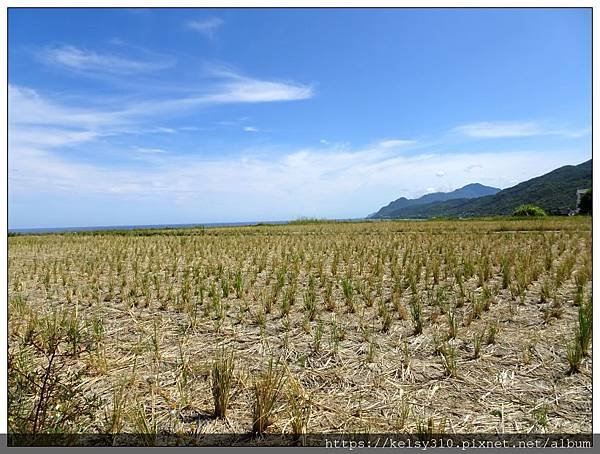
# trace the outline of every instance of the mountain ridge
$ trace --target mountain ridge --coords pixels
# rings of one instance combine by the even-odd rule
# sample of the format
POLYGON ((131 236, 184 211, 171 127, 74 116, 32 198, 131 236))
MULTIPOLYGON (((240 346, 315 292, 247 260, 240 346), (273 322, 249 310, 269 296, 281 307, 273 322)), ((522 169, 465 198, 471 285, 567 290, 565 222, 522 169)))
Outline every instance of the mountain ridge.
POLYGON ((420 218, 443 217, 469 217, 503 215, 510 215, 519 204, 531 203, 539 206, 550 214, 567 214, 576 207, 577 198, 576 193, 577 189, 589 188, 592 184, 592 159, 579 164, 563 166, 545 174, 522 182, 493 194, 475 198, 459 198, 411 206, 406 206, 386 213, 386 218, 420 218))
POLYGON ((439 192, 429 193, 415 199, 409 199, 405 197, 401 197, 391 202, 374 213, 370 214, 367 218, 374 218, 372 219, 392 217, 394 212, 408 207, 412 207, 424 205, 432 203, 456 199, 468 199, 480 197, 487 195, 494 195, 501 189, 483 185, 479 183, 471 183, 449 192, 439 192))

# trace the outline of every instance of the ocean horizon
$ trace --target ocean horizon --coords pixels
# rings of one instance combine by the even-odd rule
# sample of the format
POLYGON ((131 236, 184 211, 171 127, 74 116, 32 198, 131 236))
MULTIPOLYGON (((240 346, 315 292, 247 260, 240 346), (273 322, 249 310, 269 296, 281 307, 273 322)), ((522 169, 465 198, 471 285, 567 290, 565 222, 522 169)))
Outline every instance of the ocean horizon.
MULTIPOLYGON (((28 234, 53 233, 83 232, 96 231, 123 230, 152 229, 179 228, 192 228, 196 227, 203 228, 234 227, 254 226, 262 224, 284 225, 297 221, 301 221, 304 219, 293 219, 295 220, 265 221, 251 221, 229 222, 199 223, 169 224, 151 224, 129 225, 112 225, 90 226, 52 227, 22 228, 9 228, 7 233, 28 234)), ((354 222, 372 220, 365 218, 355 218, 353 219, 317 219, 319 220, 335 222, 354 222)))
POLYGON ((18 233, 22 234, 76 232, 96 231, 117 230, 155 229, 166 228, 186 228, 201 227, 205 228, 235 226, 249 226, 261 224, 286 224, 291 221, 248 221, 246 222, 228 222, 206 223, 161 224, 118 225, 82 226, 60 227, 15 228, 8 228, 8 233, 18 233))

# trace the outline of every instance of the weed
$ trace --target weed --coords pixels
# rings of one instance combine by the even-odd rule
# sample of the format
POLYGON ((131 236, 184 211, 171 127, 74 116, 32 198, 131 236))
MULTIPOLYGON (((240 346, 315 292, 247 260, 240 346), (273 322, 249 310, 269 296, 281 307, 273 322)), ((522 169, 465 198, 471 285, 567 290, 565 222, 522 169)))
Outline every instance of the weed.
POLYGON ((486 342, 488 345, 493 344, 496 342, 496 337, 498 329, 498 325, 497 321, 492 323, 487 324, 487 333, 486 342))
POLYGON ((304 308, 307 315, 310 321, 313 321, 315 318, 317 313, 316 294, 314 286, 309 286, 309 289, 305 292, 304 297, 304 308))
POLYGON ((425 440, 429 440, 433 435, 445 433, 445 428, 446 422, 443 418, 437 425, 432 417, 430 417, 425 420, 419 419, 416 424, 416 434, 420 439, 425 440))
POLYGON ((566 355, 569 366, 569 373, 575 373, 580 371, 581 363, 583 359, 583 353, 581 349, 581 346, 577 339, 567 343, 566 350, 566 355))
POLYGON ((577 340, 580 346, 582 354, 586 357, 588 354, 588 349, 592 336, 592 324, 593 320, 592 313, 592 300, 590 299, 588 303, 579 306, 578 315, 578 321, 577 340))
POLYGON ((273 422, 273 413, 275 404, 278 398, 284 383, 284 376, 282 371, 278 367, 278 363, 274 366, 272 357, 269 361, 266 372, 262 373, 254 382, 253 429, 253 434, 262 435, 273 422))
POLYGON ((230 290, 231 290, 229 281, 227 278, 223 277, 220 283, 223 297, 226 298, 229 296, 230 290))
POLYGON ((356 309, 354 302, 354 289, 353 284, 350 278, 347 276, 342 279, 342 288, 346 306, 347 306, 348 312, 354 313, 356 309))
POLYGON ((333 284, 331 281, 327 281, 324 292, 324 302, 327 310, 331 312, 335 311, 336 305, 335 301, 333 298, 333 284))
POLYGON ((410 306, 410 310, 413 321, 414 327, 414 334, 417 335, 422 334, 424 321, 422 310, 422 306, 418 297, 415 294, 411 300, 410 306))
POLYGON ((319 320, 316 327, 313 340, 313 350, 316 352, 320 352, 321 348, 321 342, 323 334, 323 324, 321 320, 319 320))
POLYGON ((533 410, 533 415, 537 424, 545 429, 548 425, 548 408, 547 404, 533 410))
POLYGON ((222 349, 214 359, 212 367, 212 391, 214 406, 214 415, 218 418, 225 418, 228 405, 230 399, 234 368, 234 357, 233 352, 227 353, 222 349))
POLYGON ((452 345, 446 344, 440 349, 440 353, 442 358, 442 362, 446 375, 452 377, 456 377, 457 371, 457 351, 452 345))
POLYGON ((454 311, 450 311, 447 313, 448 325, 448 339, 453 339, 456 337, 458 330, 458 321, 454 311))
POLYGON ((474 357, 474 358, 478 358, 480 355, 481 347, 485 332, 480 332, 482 333, 474 333, 473 336, 474 357))
POLYGON ((373 335, 370 335, 368 340, 367 355, 367 362, 371 364, 374 360, 377 348, 377 346, 373 335))
POLYGON ((303 440, 307 433, 310 421, 312 409, 310 401, 306 396, 304 390, 298 381, 292 378, 288 391, 288 397, 289 411, 291 420, 292 432, 296 440, 303 440))

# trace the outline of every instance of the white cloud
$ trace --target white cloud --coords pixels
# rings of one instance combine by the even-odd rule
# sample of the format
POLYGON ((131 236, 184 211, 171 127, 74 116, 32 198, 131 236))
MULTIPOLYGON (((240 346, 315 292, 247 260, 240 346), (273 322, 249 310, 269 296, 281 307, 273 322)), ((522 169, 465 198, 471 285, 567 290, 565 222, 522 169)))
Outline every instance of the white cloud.
MULTIPOLYGON (((53 213, 55 219, 66 218, 73 225, 90 223, 86 215, 74 213, 66 207, 86 198, 105 201, 97 207, 104 215, 96 214, 97 219, 111 219, 112 213, 103 207, 119 205, 123 213, 122 223, 146 222, 144 216, 160 213, 161 219, 151 222, 209 222, 214 221, 291 219, 303 216, 343 218, 365 216, 401 196, 415 198, 439 186, 432 179, 441 167, 445 171, 444 188, 453 189, 475 182, 502 188, 545 173, 563 165, 581 162, 589 157, 587 151, 563 149, 444 154, 431 153, 410 155, 375 146, 357 150, 333 146, 266 154, 240 150, 218 154, 211 153, 199 155, 181 149, 161 154, 162 149, 139 149, 139 157, 120 166, 108 163, 83 163, 75 153, 64 154, 53 148, 11 142, 9 146, 9 195, 12 200, 33 200, 41 194, 53 194, 52 200, 67 200, 64 214, 53 213), (475 160, 483 165, 475 178, 464 170, 475 160), (127 209, 133 203, 137 210, 127 209)), ((131 150, 105 149, 106 154, 131 153, 131 150)), ((14 226, 28 226, 13 215, 14 226)))
MULTIPOLYGON (((239 75, 237 73, 221 71, 213 74, 217 82, 206 86, 202 92, 194 92, 185 97, 177 97, 159 100, 151 100, 128 106, 123 113, 136 116, 164 115, 170 113, 181 113, 187 110, 221 104, 283 102, 310 99, 314 94, 313 88, 307 85, 291 82, 278 82, 258 79, 239 75)), ((232 122, 218 122, 222 125, 235 124, 232 122)))
POLYGON ((206 89, 204 93, 169 99, 149 99, 138 101, 111 102, 110 107, 96 103, 95 107, 73 106, 45 96, 30 88, 9 84, 9 120, 11 134, 24 138, 31 133, 33 127, 44 127, 47 131, 37 131, 36 135, 41 136, 42 132, 50 141, 55 140, 49 136, 52 127, 57 134, 65 135, 80 134, 103 135, 146 132, 157 133, 176 133, 175 129, 166 127, 148 127, 143 125, 151 118, 156 117, 163 121, 168 115, 177 116, 194 109, 205 108, 218 104, 251 103, 290 101, 310 98, 313 93, 311 87, 298 84, 266 81, 244 77, 231 73, 219 75, 220 82, 206 89))
MULTIPOLYGON (((186 150, 155 147, 122 148, 106 143, 103 152, 114 156, 140 154, 121 166, 107 161, 93 164, 85 163, 77 153, 65 153, 62 148, 91 143, 119 131, 153 129, 144 123, 147 115, 155 115, 164 122, 164 112, 174 107, 150 100, 146 106, 137 106, 144 114, 126 105, 115 112, 68 106, 28 88, 9 86, 9 196, 58 193, 70 198, 95 194, 115 201, 134 200, 151 208, 162 204, 167 217, 173 204, 182 204, 188 213, 197 213, 203 219, 223 220, 233 212, 238 219, 269 219, 274 212, 280 217, 292 218, 302 215, 345 217, 365 215, 401 196, 417 197, 436 184, 434 175, 444 173, 444 186, 456 188, 475 182, 503 188, 566 164, 572 164, 588 159, 589 151, 571 149, 515 150, 469 153, 434 153, 426 150, 418 153, 405 153, 400 144, 385 147, 384 143, 395 139, 387 139, 359 149, 347 145, 322 143, 318 147, 276 152, 234 150, 219 154, 207 152, 199 155, 186 150), (476 179, 468 172, 477 168, 476 179)), ((212 87, 213 94, 224 87, 212 87)), ((221 76, 237 82, 240 78, 221 76)))
POLYGON ((577 138, 586 136, 590 134, 592 129, 588 128, 582 128, 580 129, 566 130, 558 131, 557 134, 559 134, 569 138, 577 138))
POLYGON ((246 132, 258 132, 259 130, 258 128, 251 126, 246 126, 242 129, 246 132))
POLYGON ((417 142, 413 140, 397 139, 389 139, 379 142, 379 146, 383 147, 384 148, 392 148, 410 145, 412 145, 416 143, 417 142))
POLYGON ((174 59, 163 56, 152 60, 144 59, 133 59, 129 57, 105 53, 99 53, 95 51, 81 48, 71 45, 62 45, 60 46, 44 48, 37 53, 37 57, 46 64, 63 67, 75 71, 89 73, 106 73, 120 75, 128 75, 153 71, 164 69, 170 67, 174 64, 174 59))
POLYGON ((153 148, 139 147, 135 146, 131 148, 138 153, 147 154, 159 154, 166 153, 166 151, 162 149, 158 148, 153 148))
POLYGON ((330 143, 329 141, 324 139, 320 139, 320 141, 319 142, 324 145, 329 145, 330 143))
POLYGON ((468 137, 488 139, 497 138, 523 137, 547 135, 554 135, 572 138, 582 137, 590 133, 589 128, 571 130, 566 128, 543 124, 531 121, 525 122, 477 122, 460 125, 454 128, 453 131, 468 137))
POLYGON ((447 174, 443 171, 439 171, 434 174, 438 177, 440 177, 440 178, 445 176, 447 174))
POLYGON ((483 168, 483 166, 479 164, 472 164, 468 166, 463 170, 466 172, 470 172, 474 170, 483 168))
POLYGON ((186 23, 187 28, 201 33, 211 39, 214 38, 216 32, 224 23, 222 19, 215 17, 202 20, 192 20, 186 23))
POLYGON ((70 130, 65 128, 43 127, 30 127, 26 129, 20 128, 14 128, 10 134, 10 139, 12 143, 17 143, 23 146, 44 147, 49 148, 71 146, 92 140, 97 138, 101 135, 93 131, 70 130))
POLYGON ((163 133, 172 134, 176 132, 176 130, 172 128, 164 127, 156 127, 151 130, 151 132, 159 133, 163 133))
MULTIPOLYGON (((444 168, 446 186, 456 188, 474 182, 464 170, 474 158, 486 165, 478 174, 477 182, 505 188, 515 179, 519 181, 536 176, 573 161, 573 155, 563 150, 533 150, 480 153, 399 155, 379 147, 356 150, 331 148, 324 149, 302 149, 287 153, 263 156, 245 152, 215 156, 169 153, 169 159, 145 162, 143 166, 137 167, 83 164, 47 149, 10 144, 10 193, 68 192, 77 187, 78 194, 118 194, 155 203, 166 203, 170 200, 188 201, 191 209, 208 209, 214 200, 259 211, 269 207, 289 216, 291 206, 319 211, 320 215, 336 216, 365 214, 400 196, 416 197, 431 189, 431 176, 444 168), (411 189, 402 194, 398 190, 398 181, 411 189)), ((164 154, 162 149, 140 147, 134 151, 152 154, 164 154)))
POLYGON ((25 87, 9 85, 9 122, 13 124, 36 125, 53 125, 63 128, 96 128, 102 126, 121 124, 125 121, 124 116, 118 112, 103 111, 99 109, 88 109, 81 107, 71 107, 43 96, 36 91, 25 87))
POLYGON ((222 73, 222 77, 225 81, 217 85, 212 92, 198 98, 198 100, 203 102, 224 103, 248 103, 301 100, 311 98, 314 94, 312 87, 305 85, 289 82, 278 82, 255 79, 230 73, 222 73))
POLYGON ((453 130, 469 137, 478 138, 491 138, 514 137, 519 137, 536 135, 540 134, 541 130, 537 124, 533 122, 477 122, 458 126, 453 130))

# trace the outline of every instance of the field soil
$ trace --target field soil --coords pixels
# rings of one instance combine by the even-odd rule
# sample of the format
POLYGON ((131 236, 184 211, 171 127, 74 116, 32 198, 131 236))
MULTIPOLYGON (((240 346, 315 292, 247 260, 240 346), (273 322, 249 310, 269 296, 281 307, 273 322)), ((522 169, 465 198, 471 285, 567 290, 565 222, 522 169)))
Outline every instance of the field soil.
POLYGON ((550 218, 539 220, 501 219, 411 222, 295 223, 291 225, 10 236, 9 242, 9 431, 16 433, 122 433, 229 434, 233 437, 256 432, 256 390, 265 385, 273 394, 273 408, 262 408, 266 415, 264 433, 590 433, 592 429, 592 350, 581 336, 580 318, 591 304, 591 218, 550 218), (233 356, 225 418, 214 417, 215 362, 233 356), (263 381, 272 361, 271 384, 263 381))

